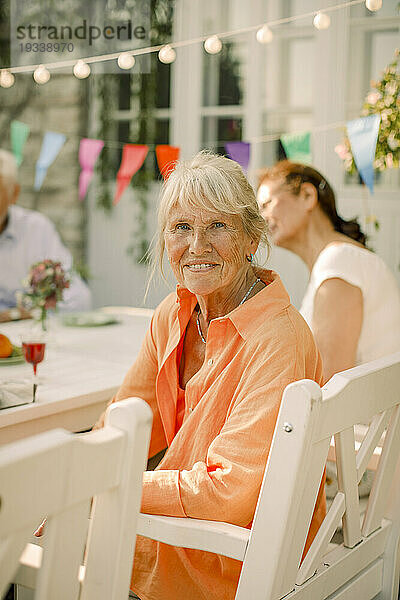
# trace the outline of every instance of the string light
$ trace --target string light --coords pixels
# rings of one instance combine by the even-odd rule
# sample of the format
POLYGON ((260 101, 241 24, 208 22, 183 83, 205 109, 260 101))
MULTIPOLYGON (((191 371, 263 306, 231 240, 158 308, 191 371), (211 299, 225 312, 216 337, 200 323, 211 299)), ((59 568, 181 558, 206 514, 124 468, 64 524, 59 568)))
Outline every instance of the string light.
POLYGON ((382 6, 382 0, 366 0, 366 5, 367 9, 371 11, 371 12, 375 12, 379 10, 382 6))
POLYGON ((82 60, 78 60, 76 64, 74 65, 73 70, 74 75, 79 79, 83 79, 88 77, 90 75, 91 69, 89 65, 85 62, 82 60))
MULTIPOLYGON (((165 46, 152 46, 135 50, 129 51, 129 53, 133 58, 137 56, 158 52, 159 60, 167 64, 173 62, 176 56, 175 48, 187 46, 201 42, 205 42, 208 38, 208 35, 172 43, 173 47, 169 44, 165 46)), ((7 70, 12 74, 32 72, 36 72, 39 67, 54 70, 70 67, 74 67, 76 61, 72 59, 68 59, 60 61, 45 64, 47 65, 24 65, 11 67, 7 70)), ((371 10, 378 10, 382 5, 382 0, 349 0, 336 5, 330 6, 325 8, 323 13, 325 17, 327 12, 337 11, 347 7, 364 4, 371 10)), ((282 18, 268 22, 268 27, 281 25, 305 19, 311 17, 315 18, 319 11, 314 11, 282 18)), ((257 32, 264 28, 267 24, 250 26, 244 28, 218 33, 219 42, 223 38, 246 34, 252 32, 257 32)), ((113 53, 87 57, 80 59, 85 63, 89 64, 117 60, 122 52, 113 53)), ((40 76, 40 83, 45 83, 40 76)), ((268 34, 264 37, 268 38, 268 34)))
POLYGON ((36 83, 37 83, 42 85, 48 82, 50 78, 50 73, 46 67, 42 64, 37 67, 33 73, 33 77, 36 83))
POLYGON ((270 28, 267 24, 265 24, 257 31, 256 36, 257 41, 262 44, 266 44, 270 43, 273 39, 274 35, 270 28))
POLYGON ((122 69, 128 70, 132 68, 135 64, 135 57, 133 56, 128 52, 124 52, 119 55, 117 62, 119 67, 122 69))
POLYGON ((176 57, 176 53, 174 49, 168 44, 161 48, 159 52, 158 57, 160 61, 161 62, 165 64, 169 64, 175 61, 176 57))
POLYGON ((13 74, 9 71, 5 69, 4 69, 0 71, 0 87, 7 88, 11 88, 15 81, 15 78, 13 74))
POLYGON ((329 28, 331 20, 329 15, 326 14, 322 12, 318 12, 315 16, 313 22, 314 27, 319 30, 324 30, 328 28, 329 28))
POLYGON ((222 47, 222 43, 218 36, 214 35, 207 38, 204 43, 204 47, 207 53, 212 54, 217 54, 221 51, 222 47))

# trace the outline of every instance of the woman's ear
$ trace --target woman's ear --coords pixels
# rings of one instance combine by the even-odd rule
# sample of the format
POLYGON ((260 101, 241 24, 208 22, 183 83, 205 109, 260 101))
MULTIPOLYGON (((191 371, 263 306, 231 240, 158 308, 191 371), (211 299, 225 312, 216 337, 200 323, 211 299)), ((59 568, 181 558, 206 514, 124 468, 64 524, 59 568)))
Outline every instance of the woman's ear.
POLYGON ((312 211, 318 204, 318 194, 317 190, 313 184, 308 182, 305 182, 301 184, 300 190, 300 194, 307 210, 312 211))
POLYGON ((253 254, 255 254, 258 248, 260 240, 251 239, 250 242, 250 252, 253 254))

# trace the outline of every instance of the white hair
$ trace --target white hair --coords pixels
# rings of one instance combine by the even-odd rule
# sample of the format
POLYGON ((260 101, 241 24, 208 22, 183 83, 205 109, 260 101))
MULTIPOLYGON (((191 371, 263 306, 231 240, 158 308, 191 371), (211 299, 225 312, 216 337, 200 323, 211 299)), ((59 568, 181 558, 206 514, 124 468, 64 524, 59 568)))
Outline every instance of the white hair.
POLYGON ((168 179, 164 182, 158 212, 158 233, 152 252, 152 271, 149 284, 158 267, 163 275, 163 259, 165 247, 164 234, 169 213, 173 206, 178 203, 183 207, 196 210, 209 210, 218 214, 234 214, 240 217, 244 231, 250 239, 264 244, 269 251, 269 242, 267 234, 267 226, 259 211, 254 191, 238 163, 228 158, 205 151, 201 151, 188 161, 181 160, 176 162, 175 167, 168 179))
POLYGON ((6 150, 0 149, 0 176, 6 179, 11 180, 15 182, 17 181, 17 175, 18 171, 17 164, 16 160, 13 154, 6 150))

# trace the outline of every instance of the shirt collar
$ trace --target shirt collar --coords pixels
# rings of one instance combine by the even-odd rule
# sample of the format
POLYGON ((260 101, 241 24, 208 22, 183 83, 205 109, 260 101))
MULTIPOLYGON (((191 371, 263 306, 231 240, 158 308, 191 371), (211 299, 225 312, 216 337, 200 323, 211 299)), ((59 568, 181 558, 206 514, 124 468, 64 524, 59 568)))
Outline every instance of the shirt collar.
POLYGON ((8 217, 7 215, 8 221, 6 227, 0 235, 0 237, 6 238, 9 239, 15 239, 17 235, 15 219, 13 213, 13 211, 9 209, 8 212, 8 217))
MULTIPOLYGON (((223 317, 218 320, 229 319, 243 339, 247 339, 261 326, 265 323, 266 318, 278 313, 290 305, 290 298, 278 274, 272 270, 258 269, 256 275, 267 285, 264 289, 223 317)), ((185 314, 187 310, 191 314, 197 304, 197 300, 195 295, 187 289, 178 284, 176 290, 176 301, 185 314)))

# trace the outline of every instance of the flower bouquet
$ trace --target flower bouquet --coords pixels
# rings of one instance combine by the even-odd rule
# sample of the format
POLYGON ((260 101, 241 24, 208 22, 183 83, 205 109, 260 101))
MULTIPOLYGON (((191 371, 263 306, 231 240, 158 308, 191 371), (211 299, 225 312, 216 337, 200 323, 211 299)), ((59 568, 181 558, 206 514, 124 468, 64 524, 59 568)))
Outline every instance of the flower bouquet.
POLYGON ((39 320, 43 331, 47 330, 47 310, 56 308, 58 302, 63 299, 63 291, 70 286, 69 276, 64 270, 60 262, 56 262, 51 260, 45 260, 36 263, 31 266, 25 285, 26 289, 22 296, 22 301, 25 307, 37 315, 37 320, 39 320))

